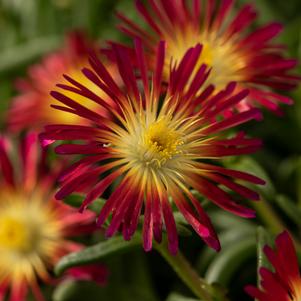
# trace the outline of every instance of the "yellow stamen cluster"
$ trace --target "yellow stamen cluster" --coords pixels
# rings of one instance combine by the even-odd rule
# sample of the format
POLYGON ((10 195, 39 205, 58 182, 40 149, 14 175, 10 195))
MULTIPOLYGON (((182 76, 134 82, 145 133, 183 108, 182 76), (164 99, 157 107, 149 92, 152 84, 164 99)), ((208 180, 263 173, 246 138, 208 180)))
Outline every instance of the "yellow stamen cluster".
POLYGON ((199 59, 199 61, 204 63, 205 64, 209 66, 212 64, 213 60, 213 52, 211 48, 208 43, 203 43, 202 47, 203 46, 201 55, 199 59))
POLYGON ((46 267, 54 258, 62 242, 62 225, 55 209, 51 203, 45 203, 41 194, 24 195, 17 193, 10 193, 2 192, 0 203, 0 281, 7 277, 12 281, 17 278, 22 279, 26 278, 29 282, 38 274, 41 278, 46 279, 47 275, 46 267))
POLYGON ((162 166, 165 162, 181 152, 179 148, 183 143, 181 136, 177 131, 170 126, 170 118, 164 117, 150 124, 149 127, 145 130, 143 140, 143 145, 145 149, 144 160, 147 164, 151 164, 156 163, 157 166, 162 166))
POLYGON ((175 61, 179 63, 189 47, 194 47, 197 43, 201 43, 203 47, 195 71, 201 64, 205 64, 212 69, 207 83, 213 84, 217 88, 223 88, 229 81, 240 81, 244 76, 244 68, 247 64, 245 54, 230 41, 217 36, 219 35, 215 32, 199 34, 192 30, 186 30, 185 35, 181 32, 176 33, 176 38, 171 39, 167 37, 167 46, 166 71, 168 74, 168 66, 171 60, 175 61))
POLYGON ((32 234, 29 227, 24 219, 20 220, 19 218, 11 216, 3 216, 0 221, 0 249, 4 248, 9 249, 15 251, 26 252, 30 250, 32 246, 33 241, 32 240, 32 234))

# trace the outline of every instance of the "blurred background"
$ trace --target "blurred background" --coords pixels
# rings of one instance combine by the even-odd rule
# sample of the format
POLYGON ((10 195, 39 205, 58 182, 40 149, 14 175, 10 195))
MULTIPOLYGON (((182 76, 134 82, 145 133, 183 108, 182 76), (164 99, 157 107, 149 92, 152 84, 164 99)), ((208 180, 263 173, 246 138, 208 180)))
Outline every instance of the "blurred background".
MULTIPOLYGON (((129 0, 0 0, 0 125, 3 133, 5 129, 6 111, 10 104, 10 99, 17 93, 14 87, 15 79, 26 75, 26 71, 31 64, 38 62, 45 55, 61 47, 65 33, 73 29, 84 29, 90 38, 98 40, 101 46, 106 39, 127 41, 116 28, 117 20, 113 12, 118 10, 137 20, 133 1, 129 0)), ((284 107, 285 115, 280 118, 266 111, 264 121, 256 124, 248 125, 248 130, 251 135, 263 138, 264 148, 255 155, 237 159, 231 159, 226 163, 233 168, 239 167, 263 176, 269 182, 262 192, 264 200, 282 220, 283 224, 290 228, 300 238, 300 223, 295 208, 301 208, 301 88, 292 92, 295 104, 289 107, 284 107)), ((57 288, 53 295, 49 292, 49 300, 64 301, 96 300, 115 301, 161 301, 194 300, 190 292, 177 277, 171 269, 155 251, 145 254, 140 247, 135 250, 107 258, 110 274, 107 286, 101 287, 89 282, 69 283, 57 288)), ((264 210, 258 206, 258 219, 254 221, 247 221, 227 214, 209 207, 210 215, 214 224, 219 231, 223 249, 218 255, 206 248, 194 234, 181 238, 182 251, 202 276, 206 277, 211 282, 217 282, 229 288, 229 300, 249 300, 243 291, 243 285, 256 282, 256 228, 258 224, 263 224, 276 234, 278 228, 271 222, 266 222, 262 217, 264 210)), ((257 6, 259 13, 258 24, 274 21, 282 22, 286 27, 278 40, 288 45, 287 54, 293 57, 301 58, 301 0, 249 0, 257 6)), ((239 6, 248 1, 240 0, 235 3, 239 6)))

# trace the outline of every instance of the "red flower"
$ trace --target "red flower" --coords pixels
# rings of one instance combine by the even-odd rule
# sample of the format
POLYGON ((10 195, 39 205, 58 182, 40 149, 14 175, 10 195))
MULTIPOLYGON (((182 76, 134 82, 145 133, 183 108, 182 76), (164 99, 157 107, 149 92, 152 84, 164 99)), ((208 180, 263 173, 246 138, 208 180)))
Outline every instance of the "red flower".
POLYGON ((285 231, 276 237, 276 245, 274 250, 268 246, 265 246, 264 251, 267 257, 274 267, 274 273, 264 267, 260 268, 261 283, 261 287, 260 289, 253 286, 247 286, 246 291, 253 297, 260 301, 297 301, 301 300, 301 280, 297 258, 292 239, 291 239, 288 233, 285 231))
POLYGON ((250 107, 263 106, 274 112, 280 112, 279 103, 292 104, 292 99, 272 92, 271 88, 285 90, 295 87, 300 78, 289 73, 296 65, 296 60, 284 58, 283 53, 283 46, 271 43, 272 39, 280 33, 282 27, 279 23, 268 24, 248 34, 246 30, 256 18, 256 12, 252 4, 247 4, 231 19, 230 15, 235 0, 222 0, 218 8, 214 0, 206 1, 203 8, 200 0, 193 0, 190 7, 190 1, 174 0, 149 0, 147 7, 138 0, 136 4, 137 10, 148 25, 149 29, 143 29, 120 13, 119 18, 124 22, 120 26, 121 30, 131 37, 140 37, 148 48, 150 59, 154 61, 156 43, 160 40, 165 40, 167 44, 167 51, 165 67, 165 74, 168 73, 169 64, 171 60, 179 62, 187 49, 199 43, 204 46, 203 54, 199 58, 198 65, 204 63, 213 68, 207 81, 219 89, 224 88, 228 82, 233 81, 237 82, 241 88, 248 88, 250 93, 246 100, 236 105, 239 110, 245 110, 250 107))
MULTIPOLYGON (((74 32, 67 35, 66 44, 62 50, 47 55, 41 63, 31 66, 28 72, 28 78, 17 82, 17 88, 20 93, 13 100, 12 105, 8 113, 8 123, 10 131, 18 131, 26 129, 32 129, 41 130, 44 125, 51 123, 83 123, 84 121, 71 113, 66 109, 56 112, 51 109, 50 105, 59 105, 59 103, 54 101, 48 93, 55 87, 56 83, 63 80, 62 74, 67 73, 88 86, 91 90, 99 95, 103 95, 102 89, 85 79, 79 70, 87 63, 88 53, 95 46, 85 38, 82 33, 74 32)), ((113 64, 107 62, 107 67, 110 72, 114 73, 115 68, 113 64)), ((96 107, 92 101, 86 101, 85 105, 92 109, 96 107)), ((77 94, 77 100, 80 102, 85 101, 85 98, 77 94)), ((69 94, 72 98, 74 95, 70 90, 69 94)))
POLYGON ((109 196, 99 215, 97 224, 101 226, 112 212, 112 219, 106 235, 111 237, 121 226, 123 235, 126 240, 131 238, 137 226, 141 212, 144 212, 143 238, 145 250, 151 250, 153 237, 160 243, 164 221, 169 242, 170 251, 176 253, 178 246, 177 232, 171 205, 171 199, 199 235, 212 247, 218 250, 220 245, 210 221, 199 202, 191 192, 190 187, 195 189, 222 208, 244 217, 253 217, 255 212, 237 203, 230 194, 221 188, 219 184, 245 198, 258 199, 257 193, 235 182, 234 179, 263 185, 263 181, 252 175, 224 168, 205 161, 209 159, 217 159, 227 156, 251 153, 258 149, 261 143, 256 139, 249 139, 242 133, 230 138, 221 133, 226 130, 253 119, 261 119, 261 114, 256 108, 240 113, 236 113, 228 119, 216 119, 223 111, 240 102, 249 92, 244 89, 235 93, 236 83, 230 83, 224 90, 214 93, 214 89, 211 85, 203 87, 203 92, 199 94, 200 87, 210 72, 204 64, 195 70, 196 63, 201 55, 202 45, 189 49, 177 68, 171 68, 168 88, 161 89, 162 70, 165 57, 165 44, 160 42, 156 56, 156 68, 153 74, 149 73, 140 41, 136 41, 136 60, 139 66, 139 79, 137 79, 128 53, 124 48, 114 47, 114 54, 117 59, 118 69, 124 84, 121 89, 95 55, 90 58, 90 68, 82 69, 85 76, 104 90, 111 99, 108 103, 77 81, 65 75, 70 85, 58 85, 63 91, 52 91, 52 96, 67 106, 82 118, 90 120, 95 126, 65 125, 49 125, 41 136, 44 143, 55 140, 85 140, 85 144, 64 144, 55 148, 58 154, 81 154, 87 156, 70 167, 61 178, 62 187, 55 197, 62 199, 78 189, 88 191, 80 210, 83 211, 91 202, 105 193, 109 196), (72 99, 63 90, 77 92, 96 102, 107 115, 103 116, 72 99), (110 194, 109 187, 116 179, 119 183, 110 194))
POLYGON ((87 265, 78 267, 73 267, 69 269, 68 270, 68 274, 69 278, 71 277, 77 280, 93 281, 98 283, 99 285, 103 285, 108 277, 108 270, 106 266, 97 264, 89 264, 91 265, 87 265))
MULTIPOLYGON (((83 214, 78 213, 75 209, 61 203, 54 199, 55 183, 59 169, 49 169, 46 164, 44 155, 40 156, 37 141, 37 135, 33 133, 26 136, 20 146, 20 156, 13 156, 14 160, 10 160, 9 155, 13 152, 13 148, 8 139, 4 137, 0 137, 0 187, 1 191, 0 208, 0 300, 4 300, 6 295, 10 301, 24 301, 30 288, 37 300, 44 300, 38 284, 39 279, 49 283, 51 279, 48 270, 53 267, 60 258, 68 253, 82 249, 84 245, 68 240, 73 236, 95 230, 93 223, 96 215, 88 211, 83 214)), ((98 282, 106 270, 102 266, 98 266, 99 272, 96 279, 98 282)), ((85 270, 85 280, 89 270, 85 270)), ((96 276, 95 271, 89 277, 96 276)))

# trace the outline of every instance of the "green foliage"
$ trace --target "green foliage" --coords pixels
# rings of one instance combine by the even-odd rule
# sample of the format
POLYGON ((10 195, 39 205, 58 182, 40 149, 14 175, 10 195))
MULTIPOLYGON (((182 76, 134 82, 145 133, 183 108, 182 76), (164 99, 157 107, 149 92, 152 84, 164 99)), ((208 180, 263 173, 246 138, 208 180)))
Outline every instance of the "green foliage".
MULTIPOLYGON (((176 212, 175 216, 183 252, 201 276, 205 276, 209 282, 217 282, 228 287, 231 300, 251 300, 239 290, 235 276, 244 272, 247 261, 251 261, 254 272, 251 276, 247 275, 244 283, 238 283, 242 287, 248 283, 256 282, 255 276, 256 252, 257 248, 258 266, 270 266, 262 252, 263 246, 272 242, 271 233, 279 232, 282 225, 294 226, 293 230, 301 228, 301 139, 301 88, 289 94, 296 100, 296 104, 290 108, 285 108, 284 117, 280 118, 265 112, 265 121, 253 125, 248 134, 263 139, 264 143, 263 149, 256 155, 229 159, 224 164, 230 168, 248 171, 266 180, 267 184, 259 189, 266 202, 281 221, 280 228, 273 226, 257 229, 257 245, 255 234, 257 225, 264 224, 263 217, 260 213, 255 221, 244 220, 221 211, 204 200, 201 195, 196 195, 208 211, 214 225, 217 228, 223 249, 219 254, 208 248, 197 238, 181 215, 176 212)), ((138 19, 131 0, 91 0, 87 1, 75 0, 0 0, 0 96, 1 100, 0 107, 1 128, 5 128, 5 115, 11 99, 16 93, 14 83, 16 79, 24 76, 28 68, 46 54, 60 47, 67 31, 77 28, 86 30, 91 37, 97 39, 103 46, 105 39, 121 41, 127 41, 115 27, 117 21, 113 11, 117 9, 126 13, 132 19, 138 19)), ((196 301, 173 273, 153 254, 143 254, 139 233, 126 243, 120 235, 101 242, 98 235, 87 238, 88 244, 99 242, 77 253, 71 254, 63 258, 56 267, 56 273, 61 274, 70 267, 95 262, 104 262, 109 265, 110 275, 107 286, 101 287, 91 282, 64 281, 57 287, 53 295, 53 301, 107 300, 114 301, 128 301, 132 300, 145 301, 196 301)), ((257 0, 253 1, 260 11, 258 25, 274 20, 283 22, 286 26, 278 42, 288 45, 288 54, 301 58, 301 0, 257 0)), ((65 202, 75 207, 79 207, 83 197, 78 194, 67 198, 65 202)), ((105 199, 98 199, 88 208, 98 214, 104 203, 105 199)), ((238 0, 238 6, 251 0, 238 0)), ((49 300, 51 299, 49 289, 44 289, 49 300)))
POLYGON ((196 299, 185 297, 181 295, 174 293, 173 293, 165 300, 168 301, 196 301, 199 299, 196 299))
POLYGON ((72 253, 62 258, 56 266, 55 271, 58 276, 67 269, 74 266, 82 265, 95 262, 106 257, 107 256, 120 253, 137 246, 141 245, 141 239, 137 234, 129 241, 124 241, 123 237, 119 236, 114 237, 110 239, 99 243, 93 246, 85 248, 81 251, 74 253, 72 253))
MULTIPOLYGON (((266 256, 263 251, 265 246, 267 245, 271 246, 273 243, 273 238, 267 231, 267 230, 262 227, 258 227, 257 230, 257 268, 258 272, 261 267, 263 267, 271 269, 272 267, 271 263, 268 261, 266 256)), ((258 285, 260 282, 260 277, 258 273, 258 285)))
POLYGON ((118 256, 111 257, 110 259, 106 258, 106 263, 108 266, 110 275, 107 283, 101 286, 91 282, 83 281, 73 281, 67 280, 57 287, 52 297, 53 301, 79 301, 86 300, 88 295, 89 301, 107 300, 114 301, 132 301, 133 299, 147 301, 160 301, 152 283, 151 277, 147 262, 147 257, 143 255, 142 251, 137 250, 135 251, 129 251, 118 256))

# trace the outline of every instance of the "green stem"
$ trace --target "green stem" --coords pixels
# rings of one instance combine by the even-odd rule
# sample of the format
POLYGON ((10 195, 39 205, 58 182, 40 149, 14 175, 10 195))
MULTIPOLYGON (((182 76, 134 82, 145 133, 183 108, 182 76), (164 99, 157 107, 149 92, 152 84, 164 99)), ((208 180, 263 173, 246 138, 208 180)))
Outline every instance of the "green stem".
MULTIPOLYGON (((259 202, 253 202, 253 205, 256 210, 258 215, 263 221, 273 234, 277 235, 285 229, 287 228, 287 227, 276 213, 270 204, 264 199, 263 199, 259 202)), ((291 233, 294 243, 299 252, 301 252, 301 244, 299 240, 291 233)))
POLYGON ((200 300, 205 301, 213 301, 213 297, 214 288, 210 285, 203 279, 199 277, 199 276, 186 259, 180 251, 175 256, 170 253, 165 243, 159 244, 154 244, 155 249, 159 252, 172 267, 177 274, 182 280, 200 300))
POLYGON ((286 227, 282 221, 275 212, 272 207, 265 199, 261 199, 261 201, 259 202, 254 202, 252 203, 254 208, 255 208, 258 215, 263 221, 268 228, 270 229, 273 234, 277 234, 285 229, 286 227))

